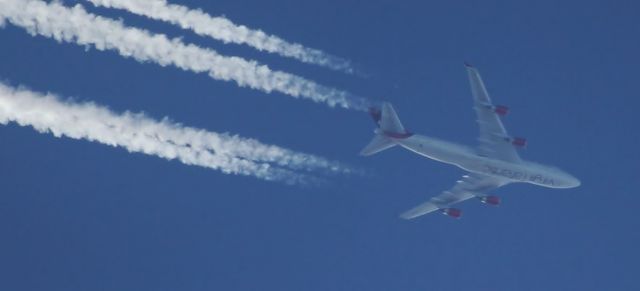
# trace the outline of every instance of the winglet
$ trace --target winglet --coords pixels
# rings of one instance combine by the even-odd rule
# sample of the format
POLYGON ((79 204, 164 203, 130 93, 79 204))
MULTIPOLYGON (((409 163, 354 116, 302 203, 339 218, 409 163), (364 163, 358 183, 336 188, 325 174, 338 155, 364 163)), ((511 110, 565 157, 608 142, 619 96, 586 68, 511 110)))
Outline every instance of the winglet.
POLYGON ((469 62, 465 61, 464 63, 465 67, 472 68, 473 68, 473 64, 472 66, 469 62))

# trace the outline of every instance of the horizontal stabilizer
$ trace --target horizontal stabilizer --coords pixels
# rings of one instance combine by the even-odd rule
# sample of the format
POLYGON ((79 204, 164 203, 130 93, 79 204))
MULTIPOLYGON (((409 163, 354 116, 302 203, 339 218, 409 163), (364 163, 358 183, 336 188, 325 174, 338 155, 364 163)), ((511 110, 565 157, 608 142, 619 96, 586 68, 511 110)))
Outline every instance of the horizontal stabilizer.
POLYGON ((380 135, 375 135, 371 142, 360 152, 360 155, 367 156, 369 156, 377 153, 384 150, 392 147, 396 145, 396 143, 392 140, 384 136, 380 135))

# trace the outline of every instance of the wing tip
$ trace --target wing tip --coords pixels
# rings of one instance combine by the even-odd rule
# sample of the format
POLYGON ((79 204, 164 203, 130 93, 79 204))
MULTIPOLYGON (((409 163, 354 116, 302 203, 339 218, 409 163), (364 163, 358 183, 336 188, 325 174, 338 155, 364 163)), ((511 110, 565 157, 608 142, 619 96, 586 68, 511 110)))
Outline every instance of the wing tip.
POLYGON ((410 215, 406 213, 403 213, 399 215, 399 218, 406 220, 410 220, 416 217, 411 215, 410 215))
POLYGON ((430 201, 428 201, 415 207, 400 214, 399 217, 406 220, 411 220, 424 215, 427 214, 431 213, 440 209, 437 205, 434 204, 430 201))
POLYGON ((464 61, 464 66, 468 68, 474 68, 474 66, 467 61, 464 61))

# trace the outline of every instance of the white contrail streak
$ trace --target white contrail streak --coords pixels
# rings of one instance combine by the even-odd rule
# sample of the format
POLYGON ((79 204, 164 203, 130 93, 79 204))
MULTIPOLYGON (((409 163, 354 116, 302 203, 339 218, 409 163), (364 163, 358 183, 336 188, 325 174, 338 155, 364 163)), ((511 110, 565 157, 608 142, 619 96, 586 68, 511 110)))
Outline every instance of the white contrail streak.
POLYGON ((65 136, 74 139, 83 139, 126 149, 131 152, 138 152, 156 156, 170 160, 176 159, 187 165, 195 165, 215 169, 230 174, 248 175, 267 180, 283 181, 290 184, 312 182, 314 178, 294 172, 289 169, 320 169, 327 168, 333 171, 347 172, 338 164, 319 157, 295 152, 275 146, 263 144, 257 141, 183 126, 169 121, 165 119, 159 122, 140 114, 132 113, 116 114, 105 108, 92 103, 75 103, 63 101, 51 94, 42 94, 25 89, 16 89, 0 83, 0 124, 17 123, 23 126, 30 126, 40 132, 49 132, 58 137, 65 136))
POLYGON ((202 48, 192 44, 185 44, 179 39, 168 39, 164 34, 153 34, 145 30, 123 26, 121 22, 88 13, 80 4, 70 8, 55 2, 48 3, 37 0, 0 0, 0 23, 6 21, 23 28, 33 35, 40 35, 64 42, 75 43, 86 46, 92 46, 99 50, 113 50, 126 57, 131 57, 141 62, 151 61, 162 66, 172 65, 181 69, 199 73, 208 73, 210 77, 219 80, 234 81, 241 87, 248 87, 266 92, 277 91, 296 98, 303 98, 326 103, 332 107, 337 106, 350 109, 365 110, 368 106, 367 100, 336 89, 323 86, 298 76, 279 71, 273 71, 269 67, 237 57, 225 57, 210 49, 202 48))
POLYGON ((325 53, 319 50, 308 48, 296 43, 290 43, 276 36, 269 35, 260 30, 251 29, 245 26, 235 24, 225 17, 214 17, 198 9, 190 9, 182 5, 170 4, 163 0, 86 0, 97 6, 121 9, 156 20, 161 20, 193 31, 199 35, 206 36, 228 43, 245 44, 259 50, 278 54, 282 56, 293 58, 305 63, 320 65, 335 70, 353 73, 353 69, 348 61, 325 53))

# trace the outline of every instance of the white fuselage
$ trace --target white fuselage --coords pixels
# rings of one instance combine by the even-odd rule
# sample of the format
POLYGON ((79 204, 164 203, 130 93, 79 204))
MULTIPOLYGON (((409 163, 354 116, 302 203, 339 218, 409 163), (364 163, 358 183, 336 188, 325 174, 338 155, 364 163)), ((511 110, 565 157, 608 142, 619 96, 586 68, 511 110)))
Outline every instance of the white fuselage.
POLYGON ((393 139, 396 143, 409 150, 431 159, 450 164, 455 165, 467 171, 495 177, 503 179, 508 182, 519 182, 528 183, 551 188, 572 188, 580 185, 580 181, 569 174, 555 168, 524 161, 510 162, 494 159, 480 155, 477 151, 469 147, 460 145, 429 137, 418 135, 413 135, 409 137, 393 139))

